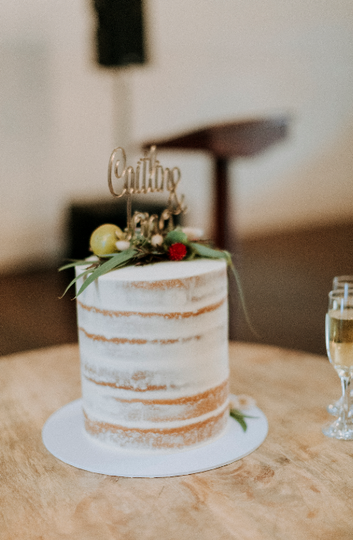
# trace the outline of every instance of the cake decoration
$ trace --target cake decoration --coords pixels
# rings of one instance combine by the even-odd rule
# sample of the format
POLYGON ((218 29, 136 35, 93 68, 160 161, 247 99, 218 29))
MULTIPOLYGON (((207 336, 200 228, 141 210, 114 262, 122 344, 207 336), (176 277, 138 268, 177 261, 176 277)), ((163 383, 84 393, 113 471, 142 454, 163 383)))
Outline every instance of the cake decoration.
POLYGON ((162 166, 156 156, 156 147, 152 146, 149 151, 137 163, 135 168, 126 165, 126 155, 123 148, 116 148, 110 156, 108 171, 108 185, 111 193, 115 198, 127 197, 127 224, 124 231, 114 224, 103 224, 93 232, 90 239, 90 248, 94 256, 87 268, 87 259, 73 261, 58 270, 63 270, 74 267, 85 266, 85 270, 71 281, 64 293, 82 277, 84 281, 77 293, 78 297, 93 282, 100 276, 112 270, 129 265, 141 265, 170 260, 173 261, 190 260, 197 258, 224 259, 236 278, 243 308, 245 307, 238 275, 234 267, 229 252, 213 248, 211 241, 202 239, 203 234, 200 229, 189 227, 174 227, 173 216, 185 213, 187 209, 184 203, 184 195, 179 195, 177 191, 181 178, 179 167, 171 169, 162 166), (165 191, 169 192, 167 206, 160 215, 136 211, 131 215, 131 197, 137 194, 160 193, 165 191), (114 178, 124 183, 119 188, 114 185, 114 178))
POLYGON ((254 398, 244 394, 235 396, 235 395, 230 396, 230 416, 234 418, 238 422, 242 428, 245 433, 247 429, 247 424, 244 418, 256 418, 256 417, 246 414, 247 410, 252 408, 256 406, 256 402, 254 398))

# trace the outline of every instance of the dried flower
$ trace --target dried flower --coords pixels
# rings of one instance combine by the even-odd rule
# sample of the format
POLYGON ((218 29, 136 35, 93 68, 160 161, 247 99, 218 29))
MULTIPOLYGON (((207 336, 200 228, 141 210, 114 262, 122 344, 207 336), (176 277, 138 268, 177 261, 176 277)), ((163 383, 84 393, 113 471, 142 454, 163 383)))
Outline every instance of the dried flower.
POLYGON ((245 410, 257 405, 255 399, 249 396, 245 395, 240 395, 236 396, 232 395, 231 397, 230 395, 230 409, 245 410))
POLYGON ((181 243, 174 243, 169 247, 168 251, 168 255, 170 260, 179 261, 181 261, 185 256, 187 252, 187 249, 185 245, 181 243))
POLYGON ((115 245, 119 252, 120 251, 124 251, 130 248, 130 242, 125 240, 120 240, 116 242, 115 245))
POLYGON ((153 247, 161 246, 163 243, 163 236, 159 234, 154 234, 151 239, 151 243, 153 247))

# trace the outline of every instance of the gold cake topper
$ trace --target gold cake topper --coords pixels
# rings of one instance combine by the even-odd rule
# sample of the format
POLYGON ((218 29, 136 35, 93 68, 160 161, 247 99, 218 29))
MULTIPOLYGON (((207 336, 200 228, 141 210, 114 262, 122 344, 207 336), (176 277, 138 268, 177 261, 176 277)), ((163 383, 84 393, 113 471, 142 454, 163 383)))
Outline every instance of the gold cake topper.
POLYGON ((127 196, 127 229, 128 239, 133 236, 138 224, 140 224, 141 232, 146 238, 150 238, 152 234, 160 233, 163 229, 167 220, 170 231, 173 227, 173 216, 186 212, 186 207, 184 204, 184 195, 180 196, 176 193, 181 177, 181 173, 178 167, 171 169, 162 166, 156 156, 156 146, 151 146, 149 151, 142 157, 138 161, 135 169, 131 166, 126 166, 126 155, 125 150, 121 147, 114 149, 109 160, 108 177, 108 184, 110 192, 114 197, 119 198, 125 195, 127 196), (163 193, 166 189, 169 193, 167 207, 162 213, 160 218, 155 214, 150 215, 146 212, 142 212, 136 211, 132 217, 131 212, 131 204, 132 194, 163 193), (124 181, 122 187, 119 192, 114 188, 113 181, 113 175, 116 179, 124 181))

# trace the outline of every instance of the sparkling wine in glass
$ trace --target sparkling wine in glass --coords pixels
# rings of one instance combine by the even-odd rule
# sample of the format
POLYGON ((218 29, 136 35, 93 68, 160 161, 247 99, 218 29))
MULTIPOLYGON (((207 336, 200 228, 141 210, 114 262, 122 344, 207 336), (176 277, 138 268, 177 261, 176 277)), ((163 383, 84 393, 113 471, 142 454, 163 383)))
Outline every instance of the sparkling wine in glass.
POLYGON ((328 425, 323 428, 323 433, 328 436, 339 439, 348 440, 353 440, 353 418, 350 412, 350 385, 353 372, 353 289, 348 286, 343 289, 332 290, 329 294, 329 304, 326 316, 325 334, 326 338, 326 347, 329 360, 340 378, 342 391, 342 405, 339 410, 338 417, 333 423, 328 425))
MULTIPOLYGON (((353 275, 342 275, 340 276, 335 276, 333 279, 333 290, 343 290, 348 287, 349 288, 353 288, 353 275)), ((328 405, 327 410, 331 415, 337 416, 339 415, 339 411, 342 406, 342 397, 335 402, 328 405)), ((353 390, 351 390, 351 398, 353 398, 353 390)), ((351 406, 353 407, 353 403, 351 406)), ((353 409, 352 412, 353 414, 353 409)))

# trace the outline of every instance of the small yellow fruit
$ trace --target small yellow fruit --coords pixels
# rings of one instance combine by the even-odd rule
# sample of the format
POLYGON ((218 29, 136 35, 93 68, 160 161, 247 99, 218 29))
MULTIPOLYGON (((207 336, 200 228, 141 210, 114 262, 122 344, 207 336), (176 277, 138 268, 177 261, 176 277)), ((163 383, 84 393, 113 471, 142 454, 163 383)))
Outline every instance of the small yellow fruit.
POLYGON ((121 230, 118 226, 111 224, 104 224, 95 229, 90 238, 90 247, 94 254, 99 257, 103 257, 106 255, 117 252, 116 241, 123 236, 123 232, 121 230))

